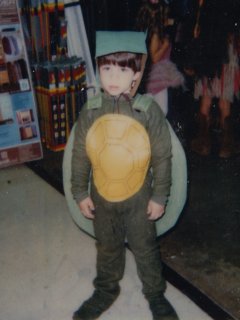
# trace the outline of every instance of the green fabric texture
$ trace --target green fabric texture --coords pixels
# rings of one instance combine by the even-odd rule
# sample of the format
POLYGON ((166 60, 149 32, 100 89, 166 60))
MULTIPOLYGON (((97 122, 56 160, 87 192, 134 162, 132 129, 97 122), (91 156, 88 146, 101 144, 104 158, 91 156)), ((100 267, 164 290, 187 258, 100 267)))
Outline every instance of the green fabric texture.
POLYGON ((96 31, 96 53, 95 57, 99 57, 105 55, 118 52, 127 52, 147 54, 146 41, 146 35, 144 32, 126 31, 96 31))
MULTIPOLYGON (((146 95, 142 95, 138 94, 135 97, 134 102, 132 107, 135 109, 140 110, 146 112, 150 106, 152 102, 152 97, 146 95)), ((102 95, 100 94, 98 94, 94 96, 89 98, 87 101, 87 108, 88 110, 92 109, 101 108, 102 106, 102 95)))

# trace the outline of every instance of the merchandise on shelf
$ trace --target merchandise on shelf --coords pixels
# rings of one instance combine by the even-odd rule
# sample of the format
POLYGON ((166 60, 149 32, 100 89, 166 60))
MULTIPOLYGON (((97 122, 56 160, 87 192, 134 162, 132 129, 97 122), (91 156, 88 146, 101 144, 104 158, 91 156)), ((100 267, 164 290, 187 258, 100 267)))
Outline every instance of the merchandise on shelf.
POLYGON ((54 151, 63 150, 72 127, 76 120, 81 107, 86 100, 86 71, 85 63, 81 57, 68 57, 67 38, 67 23, 64 12, 64 2, 55 0, 19 0, 19 4, 24 33, 26 43, 32 71, 32 76, 35 89, 38 107, 39 120, 42 140, 46 147, 54 151))
POLYGON ((80 110, 86 100, 86 81, 85 64, 81 58, 73 57, 51 63, 45 63, 41 65, 36 65, 32 67, 35 81, 36 94, 38 103, 39 119, 43 142, 46 144, 46 147, 54 151, 63 150, 72 127, 78 116, 80 110))
POLYGON ((30 161, 36 160, 42 158, 42 148, 37 114, 37 110, 33 90, 33 85, 31 79, 31 74, 28 61, 27 53, 20 21, 18 9, 15 1, 0 1, 0 168, 30 161))

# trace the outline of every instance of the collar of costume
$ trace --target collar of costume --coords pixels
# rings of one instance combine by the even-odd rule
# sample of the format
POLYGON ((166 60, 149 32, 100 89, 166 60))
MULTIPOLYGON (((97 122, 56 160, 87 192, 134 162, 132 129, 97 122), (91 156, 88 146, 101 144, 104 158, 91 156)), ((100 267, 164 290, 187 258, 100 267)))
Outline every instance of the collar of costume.
MULTIPOLYGON (((147 111, 153 100, 151 96, 138 94, 133 98, 131 94, 126 94, 128 95, 122 95, 118 97, 119 101, 127 101, 131 103, 133 109, 139 110, 140 111, 147 112, 147 111)), ((102 99, 110 100, 113 101, 115 97, 113 97, 108 94, 104 92, 105 93, 99 93, 92 97, 87 100, 87 108, 88 110, 101 108, 103 104, 102 99)))

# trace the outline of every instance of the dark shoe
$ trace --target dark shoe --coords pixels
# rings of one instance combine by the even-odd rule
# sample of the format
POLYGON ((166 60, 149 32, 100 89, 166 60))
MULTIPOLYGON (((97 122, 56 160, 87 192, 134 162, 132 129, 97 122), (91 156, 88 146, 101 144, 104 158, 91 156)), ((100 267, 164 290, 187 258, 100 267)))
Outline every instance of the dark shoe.
POLYGON ((162 296, 152 299, 149 302, 150 309, 152 313, 153 317, 153 320, 179 320, 179 319, 173 307, 172 306, 164 296, 162 294, 162 296))
POLYGON ((72 319, 75 320, 93 320, 99 318, 101 314, 109 308, 115 300, 116 296, 113 300, 112 296, 106 294, 95 290, 92 296, 82 304, 78 310, 74 312, 72 319))

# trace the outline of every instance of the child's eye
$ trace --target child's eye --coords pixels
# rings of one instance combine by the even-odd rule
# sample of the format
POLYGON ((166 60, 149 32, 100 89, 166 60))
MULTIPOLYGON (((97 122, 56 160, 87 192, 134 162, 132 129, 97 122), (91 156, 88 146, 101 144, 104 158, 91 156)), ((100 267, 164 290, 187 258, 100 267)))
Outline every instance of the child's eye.
POLYGON ((121 67, 121 71, 123 72, 125 72, 129 69, 126 67, 121 67))
POLYGON ((103 67, 102 65, 102 70, 106 71, 110 70, 110 66, 108 65, 104 65, 103 67))

